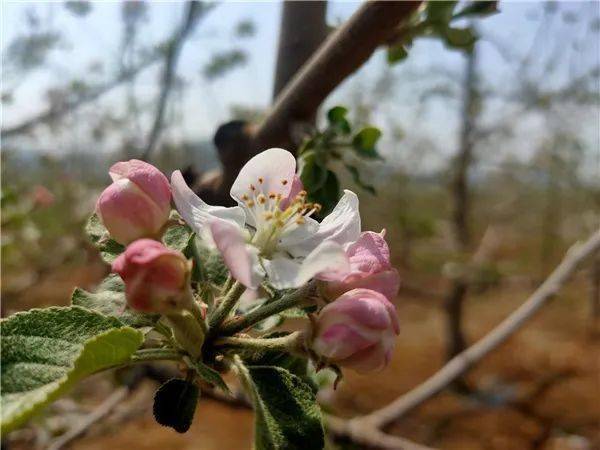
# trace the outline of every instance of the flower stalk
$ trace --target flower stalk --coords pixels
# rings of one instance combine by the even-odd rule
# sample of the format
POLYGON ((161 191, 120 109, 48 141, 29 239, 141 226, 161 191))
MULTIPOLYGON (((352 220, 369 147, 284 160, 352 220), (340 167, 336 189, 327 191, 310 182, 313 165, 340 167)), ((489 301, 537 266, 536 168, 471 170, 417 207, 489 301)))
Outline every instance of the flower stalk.
POLYGON ((311 281, 306 285, 279 299, 269 303, 244 315, 233 318, 225 322, 219 331, 219 334, 225 336, 231 336, 256 324, 269 317, 282 312, 291 308, 299 306, 305 303, 311 297, 315 290, 315 282, 311 281))
POLYGON ((303 353, 305 338, 304 332, 297 331, 286 336, 275 338, 262 338, 226 337, 217 339, 214 343, 215 347, 221 347, 225 350, 247 351, 252 352, 262 351, 266 350, 283 351, 291 353, 303 353))
POLYGON ((229 290, 218 305, 209 319, 209 328, 213 330, 217 329, 235 307, 246 288, 241 283, 236 281, 229 290))

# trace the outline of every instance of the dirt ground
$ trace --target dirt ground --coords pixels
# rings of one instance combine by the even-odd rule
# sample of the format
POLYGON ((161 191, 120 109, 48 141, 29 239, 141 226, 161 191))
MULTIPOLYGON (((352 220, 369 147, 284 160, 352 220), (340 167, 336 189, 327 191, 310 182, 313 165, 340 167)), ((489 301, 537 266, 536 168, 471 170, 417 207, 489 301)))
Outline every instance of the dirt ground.
MULTIPOLYGON (((391 428, 391 432, 430 446, 449 450, 512 449, 577 450, 600 448, 600 383, 599 372, 600 340, 591 321, 587 301, 585 280, 580 277, 568 286, 525 327, 468 374, 466 381, 487 395, 480 401, 447 391, 429 401, 391 428)), ((200 400, 192 428, 184 435, 158 425, 153 421, 151 409, 154 385, 147 381, 103 423, 92 428, 86 437, 79 440, 71 447, 78 450, 129 449, 134 450, 241 450, 250 449, 253 424, 251 411, 206 399, 200 400)), ((346 417, 368 412, 403 394, 435 372, 443 364, 444 320, 440 300, 419 298, 400 294, 397 303, 402 329, 391 365, 384 371, 367 377, 348 373, 336 392, 322 392, 320 396, 327 407, 346 417)), ((533 289, 529 286, 501 287, 470 297, 465 308, 466 330, 470 343, 482 336, 519 305, 533 289)), ((91 380, 78 389, 76 396, 91 406, 109 393, 110 384, 105 377, 91 380)), ((10 448, 35 449, 33 442, 19 439, 10 448)))

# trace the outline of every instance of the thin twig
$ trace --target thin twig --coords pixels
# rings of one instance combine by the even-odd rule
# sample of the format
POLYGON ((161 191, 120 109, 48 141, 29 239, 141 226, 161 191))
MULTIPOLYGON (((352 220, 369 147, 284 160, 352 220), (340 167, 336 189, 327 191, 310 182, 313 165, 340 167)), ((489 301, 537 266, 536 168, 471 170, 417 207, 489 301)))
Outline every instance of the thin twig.
POLYGON ((366 415, 350 420, 354 423, 366 422, 371 423, 378 428, 382 428, 399 419, 427 400, 441 391, 475 364, 504 342, 517 331, 550 299, 554 296, 569 279, 583 261, 600 250, 600 230, 597 230, 585 243, 574 245, 566 254, 562 261, 551 274, 525 302, 484 337, 476 343, 452 359, 440 370, 423 383, 383 408, 366 415))
POLYGON ((161 82, 161 88, 157 104, 155 117, 151 131, 142 158, 143 160, 147 160, 150 156, 157 143, 163 128, 164 116, 167 103, 175 78, 177 64, 181 51, 186 39, 190 35, 198 21, 199 17, 213 7, 194 0, 187 3, 187 10, 183 22, 169 42, 165 54, 165 62, 161 82))
POLYGON ((88 431, 88 429, 111 413, 113 409, 127 397, 130 391, 128 387, 121 387, 115 391, 102 403, 88 415, 86 416, 78 423, 65 433, 57 438, 48 446, 47 450, 59 450, 88 431))
POLYGON ((311 282, 306 285, 278 299, 256 309, 244 315, 238 316, 226 321, 220 329, 220 335, 225 336, 232 335, 250 327, 255 324, 271 316, 282 312, 286 310, 297 306, 306 300, 315 288, 314 282, 311 282))

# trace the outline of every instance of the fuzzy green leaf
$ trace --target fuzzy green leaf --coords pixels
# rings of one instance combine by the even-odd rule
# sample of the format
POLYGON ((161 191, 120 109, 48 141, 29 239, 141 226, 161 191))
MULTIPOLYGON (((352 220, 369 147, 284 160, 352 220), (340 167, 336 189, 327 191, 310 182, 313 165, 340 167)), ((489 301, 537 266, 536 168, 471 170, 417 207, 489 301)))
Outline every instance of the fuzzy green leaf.
POLYGON ((316 402, 315 392, 299 378, 283 368, 266 366, 244 366, 242 375, 246 385, 250 389, 254 401, 255 417, 255 450, 319 450, 324 448, 324 435, 320 410, 316 402))
POLYGON ((153 326, 160 317, 157 315, 140 313, 127 308, 124 290, 125 286, 120 276, 113 274, 104 279, 97 289, 95 293, 92 293, 80 288, 76 288, 73 292, 71 299, 71 304, 75 306, 80 306, 100 313, 104 315, 118 318, 123 324, 131 326, 135 328, 153 326))
POLYGON ((81 379, 94 373, 126 362, 143 341, 143 334, 139 331, 123 325, 120 321, 80 307, 74 306, 32 310, 16 314, 0 322, 2 358, 1 376, 1 432, 6 433, 22 424, 38 411, 62 395, 81 379))
POLYGON ((179 251, 189 256, 190 247, 194 234, 192 230, 188 226, 178 224, 168 228, 162 238, 163 242, 168 248, 179 251))
POLYGON ((90 217, 87 222, 85 227, 85 231, 89 239, 93 244, 93 245, 99 249, 101 257, 106 263, 111 264, 117 257, 121 253, 125 250, 125 247, 121 244, 110 238, 108 231, 104 226, 95 212, 90 217))
POLYGON ((228 387, 219 373, 210 367, 199 361, 194 362, 194 368, 198 376, 204 381, 217 387, 221 389, 227 393, 231 393, 228 387))

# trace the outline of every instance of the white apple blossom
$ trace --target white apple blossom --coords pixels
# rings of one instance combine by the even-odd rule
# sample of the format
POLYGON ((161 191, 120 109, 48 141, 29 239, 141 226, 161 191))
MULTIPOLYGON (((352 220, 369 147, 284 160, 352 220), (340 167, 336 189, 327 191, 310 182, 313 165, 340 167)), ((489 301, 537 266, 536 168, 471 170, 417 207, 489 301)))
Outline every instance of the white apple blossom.
POLYGON ((299 287, 315 276, 324 279, 336 279, 349 271, 350 267, 344 248, 359 238, 361 228, 357 195, 347 189, 332 212, 320 224, 310 216, 320 210, 320 205, 307 202, 301 183, 296 174, 296 161, 292 154, 283 149, 273 148, 264 151, 251 159, 241 170, 229 193, 239 203, 237 207, 210 206, 200 199, 186 184, 180 172, 176 170, 172 175, 171 182, 174 201, 181 216, 196 233, 219 250, 233 277, 245 286, 252 289, 257 288, 265 277, 277 289, 299 287))

